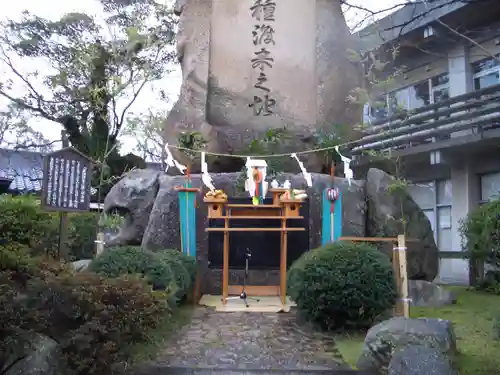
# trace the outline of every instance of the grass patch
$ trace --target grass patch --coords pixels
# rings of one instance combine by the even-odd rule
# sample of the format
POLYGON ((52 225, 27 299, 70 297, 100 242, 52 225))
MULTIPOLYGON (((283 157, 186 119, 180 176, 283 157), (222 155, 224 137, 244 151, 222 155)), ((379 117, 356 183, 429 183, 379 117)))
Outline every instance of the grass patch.
POLYGON ((191 320, 194 309, 194 307, 186 304, 178 307, 173 310, 172 314, 165 317, 160 324, 151 334, 148 342, 135 344, 131 345, 127 350, 130 354, 130 363, 136 363, 155 359, 160 351, 166 348, 167 342, 174 335, 183 327, 188 324, 191 320))
POLYGON ((337 348, 342 355, 344 361, 348 364, 353 368, 356 369, 357 362, 362 350, 362 347, 366 332, 355 332, 351 333, 346 333, 336 336, 335 341, 337 348))
MULTIPOLYGON (((457 369, 461 375, 486 375, 500 373, 500 341, 495 340, 493 328, 495 318, 500 315, 500 296, 473 291, 463 287, 446 287, 457 294, 457 304, 438 308, 413 307, 410 311, 411 317, 415 318, 420 317, 439 318, 453 321, 457 339, 457 345, 459 353, 456 363, 457 369)), ((337 339, 338 348, 347 363, 354 367, 361 352, 364 334, 341 335, 337 339)))

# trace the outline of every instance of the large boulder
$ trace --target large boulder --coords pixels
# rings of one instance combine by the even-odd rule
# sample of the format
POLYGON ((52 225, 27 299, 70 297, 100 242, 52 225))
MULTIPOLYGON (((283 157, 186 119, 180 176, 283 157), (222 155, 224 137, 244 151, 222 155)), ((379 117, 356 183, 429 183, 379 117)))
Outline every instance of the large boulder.
POLYGON ((456 294, 434 283, 423 280, 409 280, 408 285, 409 293, 409 297, 411 300, 411 305, 421 307, 438 307, 456 303, 456 294))
MULTIPOLYGON (((142 241, 142 247, 150 249, 180 248, 180 236, 178 194, 173 188, 185 182, 185 177, 161 175, 159 179, 159 189, 157 197, 149 218, 149 222, 142 241)), ((350 187, 345 179, 338 178, 335 183, 343 193, 343 236, 364 236, 365 229, 364 216, 365 218, 364 181, 353 181, 350 187)), ((320 174, 312 174, 313 186, 308 189, 310 214, 310 243, 313 248, 319 246, 321 239, 321 193, 330 183, 330 176, 320 174)), ((248 196, 238 188, 240 184, 240 173, 228 173, 226 174, 212 174, 211 176, 216 187, 225 191, 229 197, 248 196)), ((208 242, 205 230, 208 225, 207 210, 205 205, 201 204, 197 211, 197 252, 203 254, 208 252, 207 246, 208 242)), ((281 174, 279 183, 289 179, 295 188, 306 188, 305 182, 302 175, 281 174)), ((199 187, 201 182, 200 175, 192 175, 192 183, 194 187, 199 187)))
POLYGON ((357 364, 357 368, 363 370, 375 370, 386 375, 388 366, 396 352, 407 347, 420 346, 429 347, 438 352, 445 358, 452 359, 456 354, 456 338, 452 323, 446 320, 422 318, 416 319, 410 319, 402 317, 395 317, 382 322, 372 327, 368 332, 365 338, 361 355, 357 364))
POLYGON ((388 375, 458 375, 458 372, 453 368, 451 360, 435 348, 425 345, 412 345, 396 349, 388 366, 388 375))
POLYGON ((150 169, 138 169, 130 172, 116 184, 112 188, 106 196, 103 209, 108 213, 115 211, 124 216, 125 222, 121 229, 115 236, 111 236, 107 242, 107 245, 137 245, 141 244, 143 235, 149 221, 149 216, 157 196, 159 187, 159 176, 161 172, 150 169))
MULTIPOLYGON (((407 240, 407 270, 409 278, 430 281, 434 280, 438 273, 439 261, 439 251, 436 245, 430 221, 404 188, 398 188, 394 178, 382 170, 371 168, 367 174, 365 187, 367 203, 366 235, 372 237, 393 237, 406 232, 407 240)), ((392 244, 380 244, 380 249, 390 256, 393 250, 392 244)))
POLYGON ((82 272, 87 270, 89 266, 92 261, 92 259, 83 259, 77 261, 71 262, 71 267, 77 272, 82 272))
MULTIPOLYGON (((320 128, 327 126, 332 131, 331 124, 351 124, 357 122, 360 113, 357 105, 348 99, 352 89, 360 85, 361 69, 349 59, 353 40, 345 21, 340 2, 323 0, 308 2, 301 0, 288 0, 285 6, 278 2, 270 24, 272 32, 265 39, 259 38, 260 22, 252 14, 249 3, 230 0, 177 0, 175 10, 180 17, 177 38, 177 51, 182 70, 182 83, 179 97, 169 114, 164 127, 164 135, 170 144, 177 143, 180 133, 195 131, 200 133, 207 142, 206 149, 213 152, 234 153, 249 145, 253 139, 257 139, 269 129, 286 127, 294 136, 281 146, 285 149, 307 149, 313 144, 312 135, 320 128), (265 48, 272 55, 258 56, 260 48, 265 48), (262 64, 252 58, 262 59, 262 64), (256 39, 252 44, 252 32, 256 39)), ((211 171, 234 171, 233 165, 220 164, 223 160, 212 161, 211 171)), ((320 167, 312 153, 303 159, 308 168, 320 167)), ((173 149, 176 158, 187 163, 184 154, 173 149)), ((196 162, 193 166, 193 172, 200 165, 196 162)))
MULTIPOLYGON (((178 192, 174 188, 186 182, 186 176, 170 176, 162 172, 147 170, 135 170, 127 175, 111 189, 104 202, 105 212, 117 211, 125 215, 125 220, 119 232, 107 241, 107 245, 140 245, 144 248, 154 250, 170 248, 180 248, 180 234, 178 192)), ((371 236, 395 236, 403 232, 396 219, 400 201, 389 195, 387 189, 391 178, 382 171, 370 170, 368 181, 352 181, 351 186, 343 178, 336 178, 336 184, 343 193, 343 235, 360 237, 371 236)), ((309 231, 311 248, 319 247, 321 240, 321 196, 323 189, 330 185, 330 176, 312 173, 313 186, 307 189, 309 196, 309 231)), ((410 243, 410 260, 409 274, 410 278, 432 278, 436 271, 437 251, 432 238, 427 239, 429 246, 425 246, 425 242, 410 243)), ((208 226, 207 209, 203 202, 201 193, 198 198, 197 221, 197 253, 201 267, 208 267, 208 235, 204 230, 208 226)), ((241 173, 213 173, 212 177, 216 187, 223 190, 231 197, 246 197, 241 173)), ((404 213, 430 231, 430 226, 425 216, 416 204, 407 196, 403 194, 408 210, 404 213)), ((306 188, 302 174, 280 174, 279 182, 289 179, 295 188, 306 188)), ((201 186, 200 175, 191 175, 193 187, 201 186)), ((264 285, 279 274, 272 276, 261 278, 264 285)), ((419 228, 412 222, 410 234, 419 228)), ((263 275, 252 275, 253 282, 263 275)), ((390 246, 386 251, 390 257, 392 250, 390 246)), ((219 276, 214 276, 210 278, 217 281, 219 276)), ((415 238, 427 238, 413 234, 415 238)), ((221 271, 212 269, 212 274, 221 271)))
POLYGON ((58 343, 52 339, 46 336, 36 333, 20 332, 15 335, 8 338, 11 350, 6 358, 3 369, 0 367, 0 372, 5 375, 57 375, 66 373, 65 363, 58 343))

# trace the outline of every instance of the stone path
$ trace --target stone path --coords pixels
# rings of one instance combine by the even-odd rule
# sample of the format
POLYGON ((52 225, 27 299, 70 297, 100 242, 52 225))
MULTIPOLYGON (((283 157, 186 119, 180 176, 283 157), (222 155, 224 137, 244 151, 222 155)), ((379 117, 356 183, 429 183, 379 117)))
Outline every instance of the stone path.
POLYGON ((344 362, 336 348, 332 337, 315 331, 306 325, 298 324, 295 313, 267 313, 245 312, 223 313, 206 308, 198 308, 194 313, 192 321, 167 345, 167 349, 159 355, 156 365, 163 368, 176 368, 232 370, 238 371, 265 370, 273 371, 277 370, 304 371, 338 370, 350 368, 344 362))

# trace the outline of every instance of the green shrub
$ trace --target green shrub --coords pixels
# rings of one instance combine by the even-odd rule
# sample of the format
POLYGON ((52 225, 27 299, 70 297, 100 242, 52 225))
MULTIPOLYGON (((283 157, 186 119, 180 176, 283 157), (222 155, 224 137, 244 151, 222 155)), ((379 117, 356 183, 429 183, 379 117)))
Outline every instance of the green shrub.
POLYGON ((462 222, 460 226, 460 230, 462 237, 463 247, 467 250, 467 254, 474 257, 477 261, 483 261, 496 267, 500 267, 500 200, 496 199, 488 202, 480 206, 468 214, 468 215, 462 222))
POLYGON ((474 286, 476 290, 480 290, 486 292, 498 295, 500 295, 500 271, 488 271, 485 276, 485 277, 478 281, 476 285, 474 286))
POLYGON ((151 290, 147 284, 139 279, 129 276, 111 279, 88 272, 83 272, 72 276, 57 277, 32 281, 27 289, 26 308, 30 329, 45 333, 59 341, 70 368, 79 375, 103 374, 121 369, 128 359, 125 350, 130 344, 147 341, 150 333, 169 312, 166 301, 151 290))
POLYGON ((184 267, 187 271, 190 276, 190 278, 193 282, 195 280, 197 273, 197 263, 195 257, 186 255, 182 252, 178 250, 174 249, 167 249, 162 251, 163 256, 169 258, 176 259, 182 263, 184 267), (166 256, 165 253, 169 253, 166 256))
POLYGON ((28 247, 15 242, 11 242, 0 246, 0 272, 4 272, 8 274, 10 280, 24 287, 26 282, 33 278, 39 278, 43 279, 49 276, 68 274, 73 274, 71 267, 68 265, 43 256, 33 257, 28 247))
POLYGON ((497 315, 494 320, 493 329, 493 336, 495 340, 500 340, 500 314, 497 314, 497 315))
POLYGON ((288 293, 295 302, 299 310, 310 321, 316 323, 325 329, 333 329, 347 327, 362 327, 369 326, 395 304, 397 295, 396 286, 391 263, 387 256, 378 251, 375 247, 362 243, 338 242, 305 253, 292 265, 288 273, 288 293))
POLYGON ((99 214, 94 212, 90 212, 86 213, 74 213, 69 215, 68 226, 68 243, 67 241, 69 255, 71 260, 92 259, 95 253, 95 241, 97 237, 97 233, 99 217, 99 214))
POLYGON ((129 357, 128 350, 131 344, 145 342, 158 324, 171 316, 167 301, 172 296, 166 292, 153 292, 146 282, 133 276, 123 276, 115 278, 107 278, 91 272, 74 273, 67 265, 50 259, 30 256, 26 246, 11 242, 5 246, 0 246, 0 368, 4 368, 5 361, 14 350, 16 333, 35 332, 50 336, 60 343, 62 351, 66 358, 72 374, 79 375, 94 375, 111 373, 122 368, 129 357))
POLYGON ((7 242, 16 242, 33 248, 44 242, 48 233, 52 233, 55 223, 53 214, 42 210, 39 203, 34 197, 28 196, 18 196, 14 197, 7 195, 2 195, 0 198, 0 228, 1 238, 7 242))
POLYGON ((90 263, 89 270, 106 276, 115 278, 123 275, 132 274, 139 275, 145 278, 150 285, 156 290, 164 289, 163 290, 175 288, 175 292, 178 290, 175 284, 175 274, 168 263, 164 262, 158 254, 144 250, 139 247, 122 247, 110 248, 90 263))
MULTIPOLYGON (((0 231, 5 242, 16 242, 28 246, 34 255, 48 255, 56 257, 59 240, 59 215, 55 213, 44 211, 36 197, 32 196, 18 196, 2 195, 0 199, 0 231)), ((74 213, 68 215, 68 235, 67 246, 70 260, 89 259, 93 258, 94 254, 96 234, 99 214, 92 212, 86 213, 74 213)))
POLYGON ((197 269, 191 265, 193 264, 187 259, 190 259, 178 250, 172 249, 168 249, 157 253, 161 257, 162 261, 169 265, 173 273, 178 290, 176 295, 179 300, 186 296, 192 284, 194 277, 190 272, 197 269))

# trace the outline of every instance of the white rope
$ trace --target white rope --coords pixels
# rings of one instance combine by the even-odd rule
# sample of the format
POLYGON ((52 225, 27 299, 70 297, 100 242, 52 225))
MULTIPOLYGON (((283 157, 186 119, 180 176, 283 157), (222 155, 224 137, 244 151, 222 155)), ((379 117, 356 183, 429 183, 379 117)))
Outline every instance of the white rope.
POLYGON ((193 149, 175 145, 167 145, 168 148, 172 148, 183 151, 187 151, 191 153, 197 153, 201 154, 202 152, 207 155, 225 157, 240 158, 245 159, 250 158, 265 159, 269 158, 290 157, 295 154, 296 155, 300 155, 321 152, 336 150, 338 154, 338 148, 344 148, 350 145, 356 144, 359 141, 352 141, 350 142, 346 142, 335 146, 306 150, 295 152, 264 155, 254 155, 232 154, 209 152, 205 150, 201 150, 193 149))

